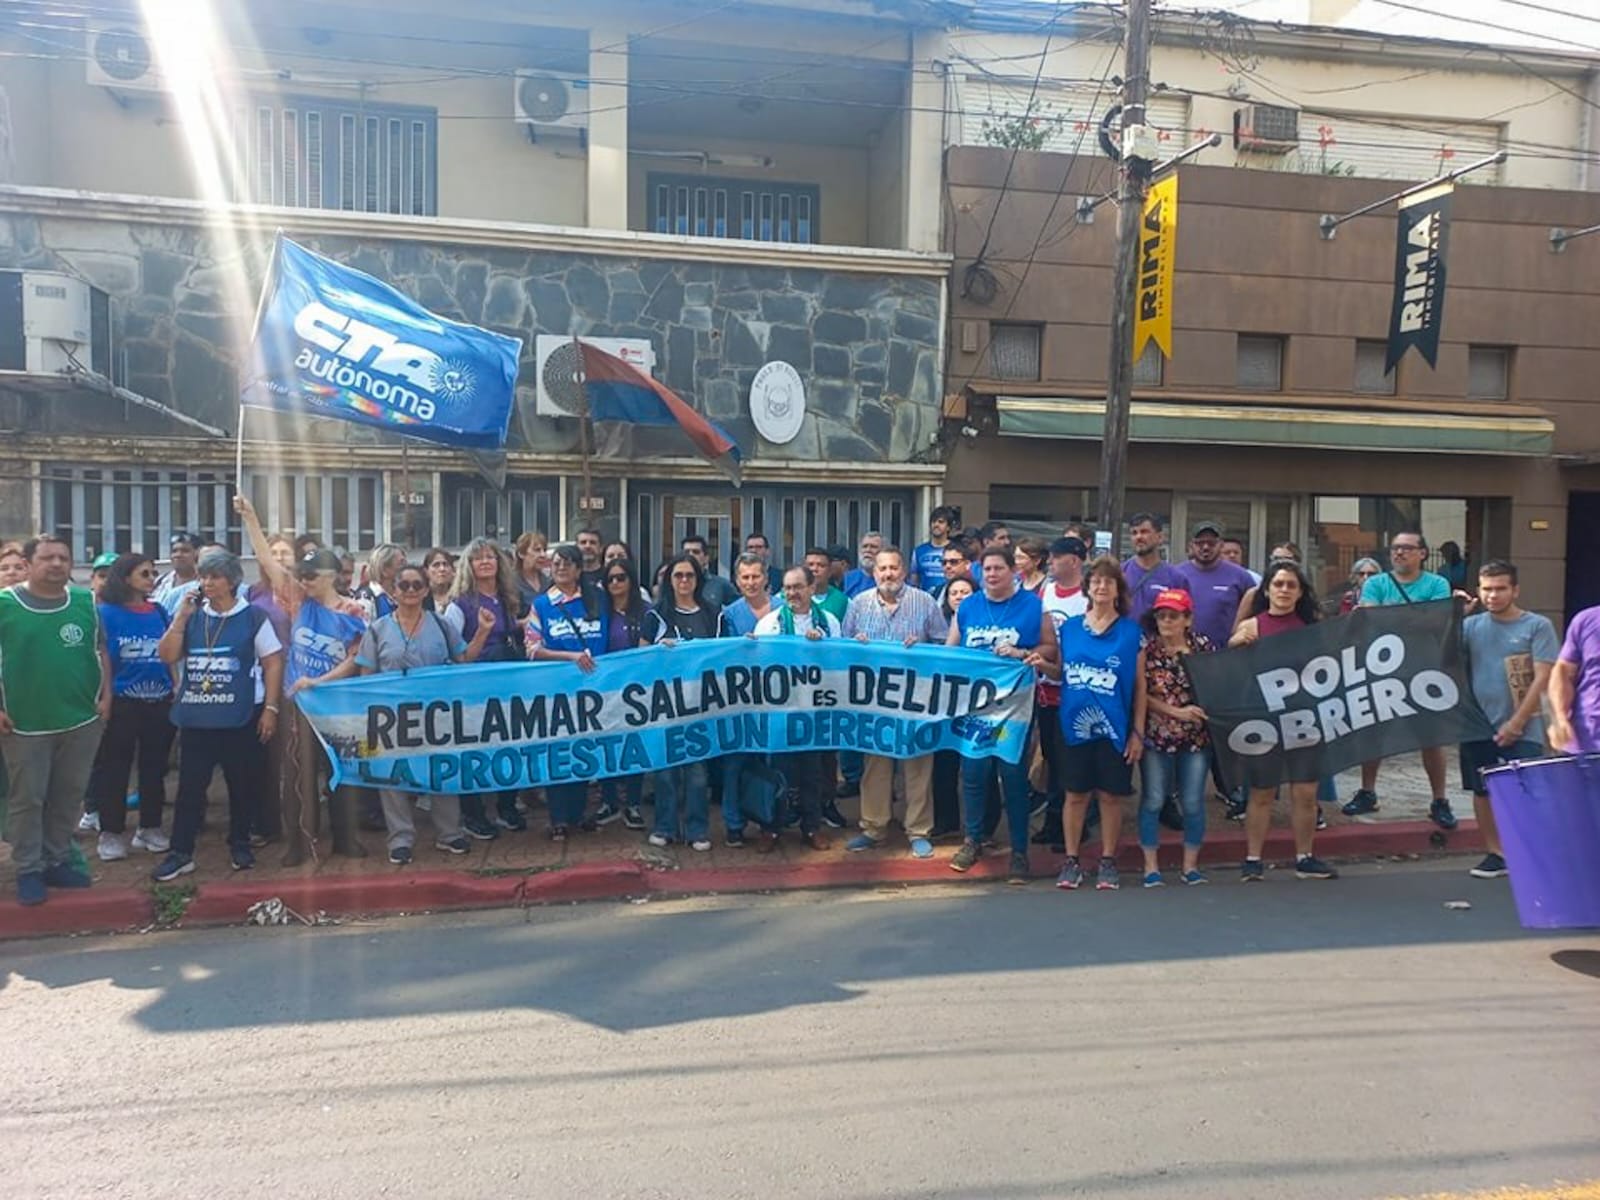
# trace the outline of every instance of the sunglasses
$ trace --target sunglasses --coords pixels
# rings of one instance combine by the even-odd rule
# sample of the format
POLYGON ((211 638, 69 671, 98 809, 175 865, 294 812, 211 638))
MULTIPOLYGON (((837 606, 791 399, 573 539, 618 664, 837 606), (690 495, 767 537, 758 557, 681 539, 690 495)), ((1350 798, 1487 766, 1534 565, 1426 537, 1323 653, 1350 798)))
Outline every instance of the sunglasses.
POLYGON ((396 590, 403 592, 417 592, 425 590, 427 586, 424 581, 416 580, 406 580, 395 583, 396 590))
POLYGON ((630 582, 628 576, 621 574, 607 576, 605 581, 607 584, 624 583, 630 582))

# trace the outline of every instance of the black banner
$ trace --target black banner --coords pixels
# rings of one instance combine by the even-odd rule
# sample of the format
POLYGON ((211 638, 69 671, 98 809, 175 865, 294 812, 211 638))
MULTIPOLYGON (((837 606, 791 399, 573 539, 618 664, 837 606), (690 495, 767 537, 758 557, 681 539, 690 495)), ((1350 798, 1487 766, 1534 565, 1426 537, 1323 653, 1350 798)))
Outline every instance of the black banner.
POLYGON ((1205 710, 1224 777, 1231 783, 1265 788, 1289 781, 1313 781, 1359 763, 1422 748, 1490 738, 1495 733, 1471 694, 1455 600, 1368 608, 1228 651, 1188 659, 1198 701, 1205 710))
POLYGON ((1393 302, 1386 355, 1386 372, 1392 372, 1408 348, 1415 347, 1431 367, 1436 366, 1446 290, 1448 227, 1453 184, 1443 184, 1399 201, 1393 302))

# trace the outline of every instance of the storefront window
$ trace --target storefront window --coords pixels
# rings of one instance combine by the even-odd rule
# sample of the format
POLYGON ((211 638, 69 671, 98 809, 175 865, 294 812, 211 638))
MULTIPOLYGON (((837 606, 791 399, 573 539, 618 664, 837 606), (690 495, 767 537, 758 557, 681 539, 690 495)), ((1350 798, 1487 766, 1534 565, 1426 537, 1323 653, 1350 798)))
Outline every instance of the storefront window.
MULTIPOLYGON (((1040 537, 1050 540, 1060 536, 1064 526, 1070 523, 1081 524, 1093 529, 1097 524, 1099 503, 1098 488, 1076 488, 1011 485, 992 485, 990 491, 990 518, 1006 521, 1014 540, 1024 536, 1040 537)), ((1126 494, 1123 509, 1124 517, 1141 512, 1156 514, 1168 523, 1168 557, 1178 561, 1184 557, 1184 535, 1170 529, 1174 498, 1170 491, 1130 490, 1126 494)), ((1126 558, 1132 551, 1125 524, 1116 553, 1119 558, 1126 558)))
POLYGON ((1330 601, 1341 595, 1347 586, 1354 562, 1363 557, 1372 557, 1386 570, 1389 565, 1388 544, 1397 533, 1420 530, 1430 547, 1427 568, 1444 573, 1451 570, 1452 545, 1463 563, 1473 565, 1482 560, 1485 500, 1385 497, 1319 496, 1314 498, 1306 562, 1320 597, 1330 601))

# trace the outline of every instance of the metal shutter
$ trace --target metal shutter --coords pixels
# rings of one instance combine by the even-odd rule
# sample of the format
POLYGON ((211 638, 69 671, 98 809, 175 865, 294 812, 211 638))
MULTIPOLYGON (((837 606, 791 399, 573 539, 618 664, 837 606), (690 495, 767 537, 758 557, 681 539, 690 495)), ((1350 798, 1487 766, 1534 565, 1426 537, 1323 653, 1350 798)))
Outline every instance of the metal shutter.
MULTIPOLYGON (((1096 129, 1104 111, 1119 102, 1118 90, 1108 87, 1097 93, 1094 88, 1040 84, 1036 91, 1031 80, 999 80, 984 76, 968 76, 960 81, 958 145, 991 145, 984 135, 985 123, 1025 113, 1032 94, 1034 116, 1047 130, 1043 150, 1070 153, 1095 146, 1096 129)), ((1175 151, 1187 142, 1189 103, 1186 97, 1162 94, 1151 98, 1147 106, 1147 121, 1163 133, 1175 151)))

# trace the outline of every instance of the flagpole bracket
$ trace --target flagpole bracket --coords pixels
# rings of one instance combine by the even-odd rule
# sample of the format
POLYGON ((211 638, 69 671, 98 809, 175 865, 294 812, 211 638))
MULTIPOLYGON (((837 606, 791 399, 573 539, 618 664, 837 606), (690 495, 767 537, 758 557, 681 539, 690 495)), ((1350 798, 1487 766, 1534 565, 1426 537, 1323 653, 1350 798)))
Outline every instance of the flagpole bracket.
POLYGON ((1319 227, 1323 241, 1331 241, 1338 226, 1352 219, 1369 214, 1388 205, 1451 182, 1480 169, 1505 162, 1508 156, 1504 149, 1495 153, 1424 182, 1412 186, 1339 216, 1323 213, 1319 219, 1319 227))
POLYGON ((1559 227, 1553 227, 1550 231, 1549 237, 1551 252, 1558 254, 1562 252, 1567 242, 1591 235, 1600 232, 1600 225, 1593 225, 1588 227, 1574 230, 1570 230, 1559 227))
POLYGON ((1334 214, 1324 213, 1319 217, 1319 230, 1322 240, 1330 241, 1335 238, 1340 221, 1334 214))

